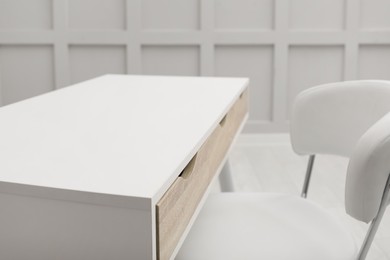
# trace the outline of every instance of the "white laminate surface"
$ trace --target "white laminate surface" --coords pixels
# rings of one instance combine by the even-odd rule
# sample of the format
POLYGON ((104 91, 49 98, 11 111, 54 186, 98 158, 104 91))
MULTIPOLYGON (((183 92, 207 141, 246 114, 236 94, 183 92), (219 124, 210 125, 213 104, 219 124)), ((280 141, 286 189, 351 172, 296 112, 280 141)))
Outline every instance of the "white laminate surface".
POLYGON ((142 198, 157 201, 192 157, 208 135, 219 122, 248 83, 248 79, 226 78, 208 78, 108 75, 8 106, 0 108, 0 185, 12 183, 59 189, 63 191, 76 191, 142 198))

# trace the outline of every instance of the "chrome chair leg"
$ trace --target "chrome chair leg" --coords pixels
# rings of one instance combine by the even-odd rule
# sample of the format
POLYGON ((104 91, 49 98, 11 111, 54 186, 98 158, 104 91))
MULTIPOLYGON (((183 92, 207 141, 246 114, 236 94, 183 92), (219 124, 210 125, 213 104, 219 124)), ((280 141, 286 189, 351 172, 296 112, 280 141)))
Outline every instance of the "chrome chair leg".
POLYGON ((359 254, 357 259, 360 260, 364 260, 373 241, 375 235, 380 224, 382 218, 384 214, 388 203, 390 192, 390 176, 389 174, 384 191, 379 209, 377 215, 372 221, 368 230, 366 236, 362 245, 360 249, 359 254))
POLYGON ((308 163, 307 168, 306 174, 302 191, 301 196, 301 197, 306 198, 310 182, 311 175, 315 158, 315 155, 310 155, 308 163))

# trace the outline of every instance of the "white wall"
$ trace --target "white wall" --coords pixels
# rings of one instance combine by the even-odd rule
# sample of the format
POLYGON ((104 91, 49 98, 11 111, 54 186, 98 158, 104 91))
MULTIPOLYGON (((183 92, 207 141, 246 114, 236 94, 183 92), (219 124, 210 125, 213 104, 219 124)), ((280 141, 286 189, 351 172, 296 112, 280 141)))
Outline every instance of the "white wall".
POLYGON ((7 104, 106 73, 155 74, 205 76, 247 76, 251 78, 251 117, 245 131, 282 131, 287 129, 287 122, 292 100, 298 92, 312 85, 333 81, 368 78, 390 79, 390 0, 384 0, 0 0, 0 74, 1 104, 7 104))

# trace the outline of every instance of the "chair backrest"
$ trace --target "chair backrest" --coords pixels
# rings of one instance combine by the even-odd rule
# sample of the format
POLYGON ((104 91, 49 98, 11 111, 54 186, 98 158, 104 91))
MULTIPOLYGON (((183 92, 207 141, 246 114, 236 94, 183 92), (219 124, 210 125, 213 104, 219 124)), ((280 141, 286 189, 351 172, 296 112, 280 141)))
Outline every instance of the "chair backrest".
POLYGON ((348 167, 346 184, 345 197, 346 210, 348 214, 357 219, 367 223, 371 221, 376 217, 379 210, 386 183, 390 173, 390 113, 388 113, 365 132, 359 140, 350 159, 348 167))
POLYGON ((294 104, 290 124, 290 130, 292 146, 295 152, 302 155, 331 154, 350 157, 350 161, 348 169, 345 193, 345 204, 347 213, 357 219, 368 223, 376 217, 380 206, 386 182, 390 172, 390 113, 390 81, 366 80, 359 80, 326 84, 314 87, 300 93, 297 97, 294 104))
POLYGON ((362 80, 356 81, 349 81, 326 84, 308 89, 300 93, 297 97, 294 104, 290 124, 290 130, 292 146, 295 152, 302 155, 317 154, 332 154, 349 157, 353 150, 356 143, 363 133, 390 110, 390 81, 362 80))

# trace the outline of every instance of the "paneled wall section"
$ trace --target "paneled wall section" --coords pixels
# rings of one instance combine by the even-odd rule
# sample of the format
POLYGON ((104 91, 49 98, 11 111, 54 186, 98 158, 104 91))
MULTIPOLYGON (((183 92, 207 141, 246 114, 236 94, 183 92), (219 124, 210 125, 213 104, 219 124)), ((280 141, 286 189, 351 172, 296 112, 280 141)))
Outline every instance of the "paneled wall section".
POLYGON ((107 73, 145 74, 150 75, 217 76, 237 76, 250 77, 250 119, 245 130, 251 132, 286 131, 292 103, 297 93, 313 85, 334 81, 371 78, 390 79, 390 1, 384 0, 160 0, 0 0, 0 96, 2 106, 107 73))

